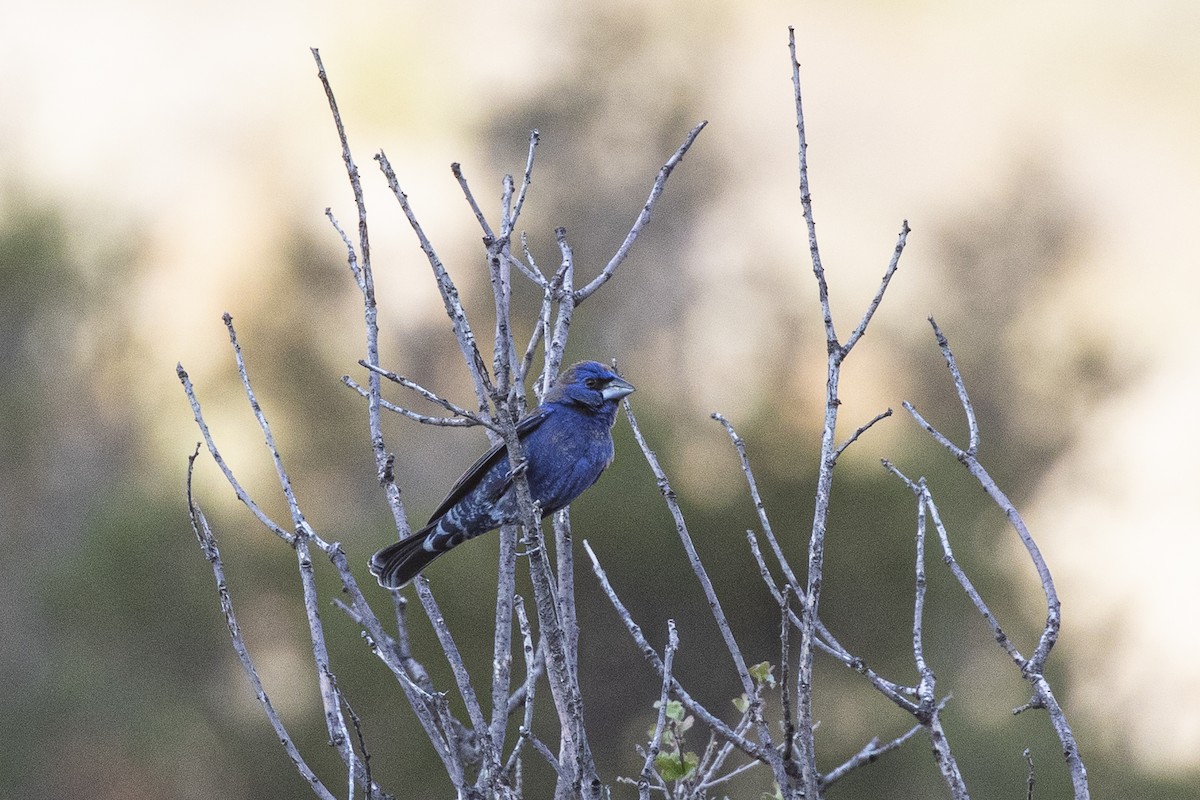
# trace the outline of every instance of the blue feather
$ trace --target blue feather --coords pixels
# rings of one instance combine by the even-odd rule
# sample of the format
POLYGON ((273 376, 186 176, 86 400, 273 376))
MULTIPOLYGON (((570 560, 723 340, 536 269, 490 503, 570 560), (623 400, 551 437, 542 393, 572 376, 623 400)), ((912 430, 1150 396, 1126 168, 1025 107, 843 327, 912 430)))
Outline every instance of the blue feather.
MULTIPOLYGON (((596 481, 613 459, 612 429, 620 399, 633 392, 635 388, 599 362, 588 361, 575 364, 561 374, 546 395, 542 405, 518 422, 517 433, 523 444, 527 463, 527 479, 532 497, 539 504, 543 517, 565 507, 596 481)), ((504 525, 518 522, 520 517, 506 447, 500 443, 478 459, 455 484, 424 527, 412 535, 378 551, 370 560, 370 570, 385 589, 401 588, 434 559, 463 542, 504 525)))

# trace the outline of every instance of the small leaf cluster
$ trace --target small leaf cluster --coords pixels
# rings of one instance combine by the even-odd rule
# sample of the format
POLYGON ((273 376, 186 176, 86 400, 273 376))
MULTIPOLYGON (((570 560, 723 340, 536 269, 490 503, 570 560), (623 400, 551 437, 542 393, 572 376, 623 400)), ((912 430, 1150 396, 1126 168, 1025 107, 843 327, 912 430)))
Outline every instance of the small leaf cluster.
MULTIPOLYGON (((665 725, 661 739, 661 748, 654 761, 654 766, 660 777, 667 782, 683 780, 694 774, 699 764, 699 756, 694 752, 684 750, 684 734, 694 725, 694 718, 690 715, 685 715, 683 704, 677 700, 668 700, 665 709, 665 725)), ((655 708, 661 707, 661 702, 655 701, 655 708)), ((650 735, 655 732, 651 728, 650 735)))

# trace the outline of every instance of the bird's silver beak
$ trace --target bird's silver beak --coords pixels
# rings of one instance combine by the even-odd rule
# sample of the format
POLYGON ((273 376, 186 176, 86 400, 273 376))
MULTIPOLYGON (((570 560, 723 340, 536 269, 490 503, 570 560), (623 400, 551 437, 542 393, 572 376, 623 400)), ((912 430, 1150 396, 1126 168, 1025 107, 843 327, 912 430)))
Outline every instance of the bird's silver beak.
POLYGON ((618 376, 609 381, 601 393, 604 400, 618 400, 627 396, 635 391, 635 387, 618 376))

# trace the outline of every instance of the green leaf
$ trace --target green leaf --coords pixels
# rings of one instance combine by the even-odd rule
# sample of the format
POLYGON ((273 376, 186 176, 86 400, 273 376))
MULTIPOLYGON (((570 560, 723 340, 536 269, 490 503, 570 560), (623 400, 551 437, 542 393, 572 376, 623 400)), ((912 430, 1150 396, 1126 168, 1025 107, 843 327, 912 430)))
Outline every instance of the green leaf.
POLYGON ((750 675, 760 686, 763 685, 773 689, 776 685, 776 680, 773 674, 774 665, 767 661, 763 661, 749 668, 750 675))
POLYGON ((691 775, 698 768, 699 758, 697 754, 690 751, 684 754, 668 753, 660 753, 655 759, 655 769, 664 781, 671 782, 683 779, 691 775))
POLYGON ((747 695, 744 692, 741 696, 732 700, 733 703, 740 713, 746 714, 750 706, 750 701, 747 695))

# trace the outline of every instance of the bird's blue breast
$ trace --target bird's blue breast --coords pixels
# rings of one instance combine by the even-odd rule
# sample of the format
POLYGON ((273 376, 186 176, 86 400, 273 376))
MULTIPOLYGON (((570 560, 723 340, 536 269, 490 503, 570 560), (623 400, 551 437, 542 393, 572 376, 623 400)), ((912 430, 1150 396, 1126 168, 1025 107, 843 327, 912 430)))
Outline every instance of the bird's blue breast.
POLYGON ((610 423, 603 414, 598 415, 572 406, 560 406, 536 429, 527 437, 525 445, 529 466, 528 477, 531 493, 546 513, 561 509, 594 483, 614 457, 610 423))

